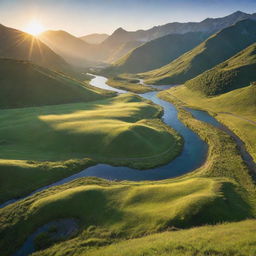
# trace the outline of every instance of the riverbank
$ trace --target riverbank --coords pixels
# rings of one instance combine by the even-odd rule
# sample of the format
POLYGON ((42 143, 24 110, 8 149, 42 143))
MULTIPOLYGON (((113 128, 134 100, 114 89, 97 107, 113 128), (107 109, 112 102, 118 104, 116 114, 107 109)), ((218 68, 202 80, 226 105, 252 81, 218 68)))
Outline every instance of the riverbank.
POLYGON ((93 249, 109 244, 115 243, 142 236, 146 238, 150 234, 164 231, 170 228, 187 228, 201 225, 242 220, 255 217, 255 187, 233 139, 223 131, 209 124, 197 120, 185 110, 179 109, 179 118, 200 135, 209 145, 208 157, 204 165, 196 170, 181 177, 159 181, 130 182, 126 181, 121 182, 84 178, 42 191, 26 199, 11 205, 0 210, 3 223, 10 223, 6 225, 0 225, 1 232, 5 232, 5 236, 1 243, 1 251, 8 253, 7 248, 14 231, 18 238, 13 245, 12 249, 18 248, 30 232, 34 230, 38 225, 42 225, 46 221, 53 220, 60 216, 77 216, 81 221, 83 231, 74 239, 62 242, 48 249, 34 254, 39 256, 60 253, 64 255, 70 251, 76 256, 86 254, 93 249), (96 243, 89 243, 93 238, 96 243))

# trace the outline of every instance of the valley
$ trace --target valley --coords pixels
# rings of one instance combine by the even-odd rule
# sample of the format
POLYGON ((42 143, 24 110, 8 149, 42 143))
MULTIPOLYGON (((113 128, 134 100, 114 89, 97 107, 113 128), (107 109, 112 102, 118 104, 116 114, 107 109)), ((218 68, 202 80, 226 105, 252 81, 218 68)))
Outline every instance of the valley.
MULTIPOLYGON (((136 12, 143 6, 146 14, 149 10, 145 7, 154 6, 149 19, 155 19, 160 8, 164 17, 163 7, 158 3, 140 3, 136 0, 136 11, 130 13, 109 2, 109 9, 103 1, 104 13, 95 2, 79 2, 75 0, 72 6, 69 2, 58 7, 45 1, 33 3, 46 15, 44 8, 49 6, 64 16, 57 21, 63 26, 51 26, 38 18, 30 21, 25 28, 21 30, 0 24, 0 256, 120 256, 124 255, 147 256, 254 256, 256 252, 256 100, 256 14, 237 11, 222 17, 180 22, 173 21, 165 24, 141 29, 142 19, 136 24, 136 12), (126 23, 127 28, 115 12, 118 8, 126 23), (109 25, 119 27, 111 33, 105 28, 109 25), (139 29, 128 30, 129 26, 139 29)), ((196 14, 204 4, 193 3, 190 8, 196 14)), ((187 5, 182 16, 191 19, 187 5)), ((54 20, 51 11, 46 14, 54 20)), ((30 4, 24 2, 24 6, 31 8, 30 4)), ((24 9, 17 2, 17 9, 24 9)))

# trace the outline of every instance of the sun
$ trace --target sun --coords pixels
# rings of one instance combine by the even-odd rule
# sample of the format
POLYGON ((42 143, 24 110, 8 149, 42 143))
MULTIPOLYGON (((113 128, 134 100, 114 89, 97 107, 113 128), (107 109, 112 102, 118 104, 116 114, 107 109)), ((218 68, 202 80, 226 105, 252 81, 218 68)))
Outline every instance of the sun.
POLYGON ((26 32, 34 36, 36 36, 43 32, 44 30, 44 28, 41 23, 35 20, 32 21, 26 26, 25 31, 26 32))

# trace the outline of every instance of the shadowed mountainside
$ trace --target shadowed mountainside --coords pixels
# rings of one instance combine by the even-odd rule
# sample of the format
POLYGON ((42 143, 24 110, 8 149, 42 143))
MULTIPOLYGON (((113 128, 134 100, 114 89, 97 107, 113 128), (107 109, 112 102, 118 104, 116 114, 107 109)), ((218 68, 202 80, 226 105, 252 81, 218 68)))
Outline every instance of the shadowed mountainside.
POLYGON ((170 83, 175 84, 184 82, 195 77, 203 72, 228 59, 256 41, 256 21, 250 20, 243 20, 230 27, 223 30, 212 36, 192 50, 184 54, 177 59, 166 65, 158 69, 142 74, 147 83, 153 83, 157 84, 170 83))

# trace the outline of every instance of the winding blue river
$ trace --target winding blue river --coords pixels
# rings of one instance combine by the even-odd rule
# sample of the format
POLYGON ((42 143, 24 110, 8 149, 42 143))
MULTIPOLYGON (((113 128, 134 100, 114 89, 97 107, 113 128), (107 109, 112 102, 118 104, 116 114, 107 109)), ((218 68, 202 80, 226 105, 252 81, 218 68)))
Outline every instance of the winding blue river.
MULTIPOLYGON (((197 168, 203 164, 207 156, 208 148, 207 144, 199 138, 200 137, 181 122, 179 120, 177 116, 177 111, 174 105, 157 97, 157 91, 149 92, 139 95, 152 101, 157 104, 163 107, 164 113, 162 119, 165 123, 173 128, 183 136, 184 140, 184 146, 181 154, 168 164, 147 170, 142 171, 127 167, 116 167, 105 164, 98 164, 88 168, 80 172, 49 185, 38 189, 31 194, 30 195, 56 185, 60 185, 81 177, 98 177, 111 180, 128 180, 133 181, 156 180, 160 180, 179 176, 189 172, 197 168)), ((104 89, 114 91, 118 93, 126 93, 127 91, 116 89, 106 84, 107 78, 100 76, 94 76, 90 83, 93 86, 104 89)), ((192 112, 193 112, 194 116, 199 119, 210 123, 216 126, 219 124, 215 119, 203 111, 187 109, 192 112)), ((17 201, 17 198, 6 202, 0 206, 3 207, 17 201)), ((170 85, 166 85, 162 86, 154 86, 157 88, 163 90, 170 88, 170 85)))

